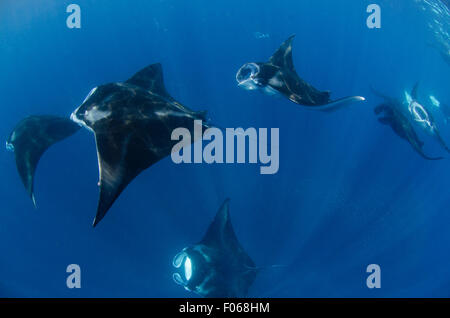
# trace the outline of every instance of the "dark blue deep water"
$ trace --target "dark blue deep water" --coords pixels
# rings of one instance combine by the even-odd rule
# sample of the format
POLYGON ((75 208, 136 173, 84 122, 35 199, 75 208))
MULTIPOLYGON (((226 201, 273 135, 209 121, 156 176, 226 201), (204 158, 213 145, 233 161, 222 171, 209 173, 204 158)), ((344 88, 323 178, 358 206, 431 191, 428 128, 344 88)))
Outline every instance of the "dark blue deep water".
MULTIPOLYGON (((428 96, 433 95, 443 104, 450 104, 449 67, 441 53, 449 51, 449 12, 443 1, 331 0, 227 0, 122 0, 0 0, 0 135, 5 141, 19 120, 31 114, 70 115, 93 87, 103 83, 123 81, 148 64, 161 62, 167 89, 173 97, 194 110, 207 110, 212 121, 221 127, 280 128, 280 169, 276 175, 261 175, 257 164, 174 164, 169 157, 149 168, 130 184, 97 228, 92 227, 98 196, 98 172, 94 137, 85 129, 47 150, 36 171, 35 187, 38 209, 34 209, 17 173, 13 153, 0 150, 0 297, 194 297, 172 281, 172 257, 184 247, 200 240, 223 200, 230 196, 232 222, 240 242, 258 266, 286 265, 261 271, 247 296, 257 297, 450 297, 450 156, 427 134, 421 134, 427 154, 446 157, 439 161, 427 161, 414 152, 410 145, 377 121, 373 109, 381 100, 371 92, 370 86, 401 100, 418 80, 421 99, 431 105, 428 96), (266 60, 291 34, 296 34, 293 46, 293 60, 300 76, 321 90, 331 90, 333 99, 354 94, 366 97, 367 101, 330 113, 309 111, 285 99, 239 89, 234 76, 242 63, 266 60), (82 272, 80 289, 66 288, 66 266, 79 263, 82 272), (366 7, 375 2, 381 6, 381 29, 368 29, 366 7), (81 7, 81 29, 68 29, 66 7, 73 2, 81 7), (370 263, 381 266, 381 289, 368 289, 366 268, 370 263)), ((450 131, 439 108, 430 106, 444 139, 450 143, 450 131)))

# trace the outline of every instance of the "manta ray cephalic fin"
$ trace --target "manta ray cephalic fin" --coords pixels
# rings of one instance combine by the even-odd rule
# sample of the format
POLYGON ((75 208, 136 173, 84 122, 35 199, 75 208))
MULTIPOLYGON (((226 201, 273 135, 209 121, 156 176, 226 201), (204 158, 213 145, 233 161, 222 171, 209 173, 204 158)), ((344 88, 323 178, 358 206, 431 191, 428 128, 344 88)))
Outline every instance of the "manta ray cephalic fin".
POLYGON ((38 116, 29 116, 19 122, 10 135, 6 143, 7 148, 14 152, 17 168, 22 181, 36 208, 36 202, 34 194, 34 177, 37 166, 40 159, 46 150, 54 144, 72 135, 81 128, 69 119, 55 116, 44 115, 38 116))

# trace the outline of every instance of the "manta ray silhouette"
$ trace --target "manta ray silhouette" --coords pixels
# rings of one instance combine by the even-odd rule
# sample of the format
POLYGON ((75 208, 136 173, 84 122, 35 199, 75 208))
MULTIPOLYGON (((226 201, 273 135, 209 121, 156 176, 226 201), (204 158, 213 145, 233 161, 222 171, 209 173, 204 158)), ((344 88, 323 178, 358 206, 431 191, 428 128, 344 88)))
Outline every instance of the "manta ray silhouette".
POLYGON ((365 97, 357 96, 345 97, 334 101, 330 100, 330 91, 320 91, 299 77, 294 67, 292 56, 292 42, 295 35, 291 35, 270 58, 268 62, 253 62, 244 64, 238 71, 236 75, 236 79, 239 87, 249 90, 260 90, 269 95, 281 94, 293 102, 313 110, 328 111, 332 111, 355 102, 364 101, 365 97))
POLYGON ((376 115, 380 115, 377 120, 382 124, 390 126, 397 135, 408 142, 418 154, 420 154, 424 159, 431 160, 437 160, 444 159, 441 157, 430 157, 425 154, 422 149, 424 144, 419 138, 411 122, 409 114, 400 100, 384 95, 372 88, 374 94, 383 99, 382 103, 375 107, 374 112, 376 115))
POLYGON ((176 270, 173 276, 174 281, 187 289, 205 297, 243 297, 247 295, 249 288, 255 280, 258 270, 252 260, 244 250, 238 241, 234 231, 230 220, 229 205, 229 199, 226 199, 220 208, 202 240, 197 244, 185 248, 173 258, 173 264, 176 270))
POLYGON ((176 142, 171 140, 171 134, 174 128, 184 127, 193 134, 194 120, 202 120, 202 125, 207 128, 204 111, 196 112, 185 107, 171 97, 165 89, 161 64, 157 63, 146 67, 124 82, 106 84, 93 88, 80 107, 74 111, 69 119, 52 116, 31 116, 21 121, 15 128, 6 143, 8 149, 14 151, 18 172, 34 204, 36 205, 33 188, 34 174, 41 155, 52 145, 75 133, 82 126, 93 132, 95 136, 98 158, 100 191, 97 212, 93 225, 98 224, 121 193, 132 180, 144 170, 171 153, 171 149, 176 142))

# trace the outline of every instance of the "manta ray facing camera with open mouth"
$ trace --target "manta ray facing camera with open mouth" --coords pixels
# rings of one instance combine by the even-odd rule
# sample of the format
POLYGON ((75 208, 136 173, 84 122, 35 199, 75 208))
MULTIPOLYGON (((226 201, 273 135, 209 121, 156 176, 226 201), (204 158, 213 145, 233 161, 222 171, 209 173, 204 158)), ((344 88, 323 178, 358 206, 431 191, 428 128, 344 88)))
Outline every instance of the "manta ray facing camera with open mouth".
POLYGON ((72 135, 82 126, 93 132, 95 136, 98 157, 100 194, 96 216, 93 225, 98 224, 121 193, 132 180, 144 170, 171 153, 173 147, 177 141, 171 141, 172 130, 181 126, 192 132, 194 128, 194 120, 205 120, 206 111, 193 111, 180 104, 169 95, 164 86, 161 64, 157 63, 146 67, 124 82, 106 84, 94 88, 79 107, 73 112, 69 119, 52 116, 31 116, 24 119, 16 126, 6 143, 7 149, 14 151, 17 168, 23 183, 36 206, 33 185, 34 174, 40 158, 51 145, 72 135))
POLYGON ((292 56, 292 42, 295 36, 293 35, 286 40, 270 58, 268 62, 253 62, 244 64, 238 71, 236 75, 238 86, 247 90, 260 90, 269 95, 283 95, 293 102, 302 106, 307 106, 308 109, 324 111, 332 111, 345 106, 349 104, 365 100, 365 98, 360 96, 354 96, 346 97, 335 100, 330 100, 330 91, 320 91, 299 77, 294 67, 292 56))

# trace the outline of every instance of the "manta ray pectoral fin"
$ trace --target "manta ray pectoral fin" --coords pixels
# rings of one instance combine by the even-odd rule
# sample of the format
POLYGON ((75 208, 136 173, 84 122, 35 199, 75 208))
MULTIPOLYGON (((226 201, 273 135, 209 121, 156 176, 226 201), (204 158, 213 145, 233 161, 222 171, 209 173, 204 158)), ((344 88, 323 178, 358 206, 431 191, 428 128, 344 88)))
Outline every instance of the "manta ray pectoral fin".
POLYGON ((138 86, 157 94, 168 98, 173 99, 166 90, 163 79, 163 75, 162 66, 159 62, 146 67, 138 72, 125 82, 134 85, 138 86))
POLYGON ((120 129, 95 134, 97 148, 100 179, 99 185, 100 191, 96 217, 93 223, 94 228, 103 218, 109 209, 129 183, 138 175, 143 171, 170 153, 170 146, 166 149, 153 147, 149 142, 148 130, 143 127, 139 127, 139 123, 134 123, 135 127, 123 127, 120 129))
POLYGON ((159 95, 178 108, 183 111, 188 112, 192 112, 180 103, 175 100, 167 91, 164 83, 162 66, 159 62, 148 66, 138 72, 125 82, 126 83, 138 86, 159 95))
MULTIPOLYGON (((157 63, 149 66, 141 70, 124 83, 112 86, 112 90, 104 98, 103 105, 107 110, 107 116, 103 116, 90 127, 95 135, 97 150, 99 170, 99 183, 100 191, 97 212, 93 225, 96 226, 102 219, 116 200, 131 181, 143 171, 170 154, 176 142, 170 138, 173 130, 179 127, 186 127, 190 130, 195 119, 202 119, 206 117, 206 113, 193 111, 174 100, 167 92, 164 86, 161 64, 157 63), (114 88, 133 97, 122 106, 113 96, 116 96, 114 88)), ((97 112, 96 107, 98 100, 94 103, 90 103, 90 112, 97 112)))
POLYGON ((7 148, 14 151, 17 168, 22 181, 35 207, 36 207, 36 202, 34 194, 34 175, 39 161, 41 157, 48 148, 54 144, 70 136, 81 128, 69 119, 53 116, 41 115, 43 116, 30 116, 19 122, 12 132, 7 142, 7 148))
POLYGON ((208 121, 207 117, 208 113, 206 110, 204 111, 199 111, 195 112, 195 116, 199 119, 201 119, 201 120, 206 122, 207 121, 208 121))
POLYGON ((412 99, 417 100, 418 94, 418 90, 419 82, 416 82, 411 92, 411 95, 412 99))
POLYGON ((237 239, 234 232, 230 221, 229 210, 229 204, 230 200, 228 197, 222 204, 217 213, 213 221, 207 231, 201 242, 206 245, 211 246, 221 246, 225 243, 224 239, 227 235, 229 239, 237 241, 237 239))
POLYGON ((390 122, 389 118, 385 117, 382 117, 378 118, 378 121, 382 124, 389 125, 391 124, 391 120, 390 122))
POLYGON ((230 200, 228 197, 220 207, 214 219, 200 243, 206 246, 225 251, 232 254, 242 262, 246 267, 255 267, 254 262, 246 253, 239 242, 234 231, 230 218, 229 205, 230 200))
POLYGON ((295 36, 296 35, 292 35, 284 42, 283 42, 276 52, 270 57, 269 62, 274 65, 278 66, 282 68, 287 68, 291 70, 294 70, 294 66, 292 56, 292 42, 295 36))
POLYGON ((336 110, 357 102, 365 101, 365 98, 360 96, 350 96, 352 97, 347 97, 332 101, 324 105, 314 106, 313 105, 310 109, 328 112, 336 110))

